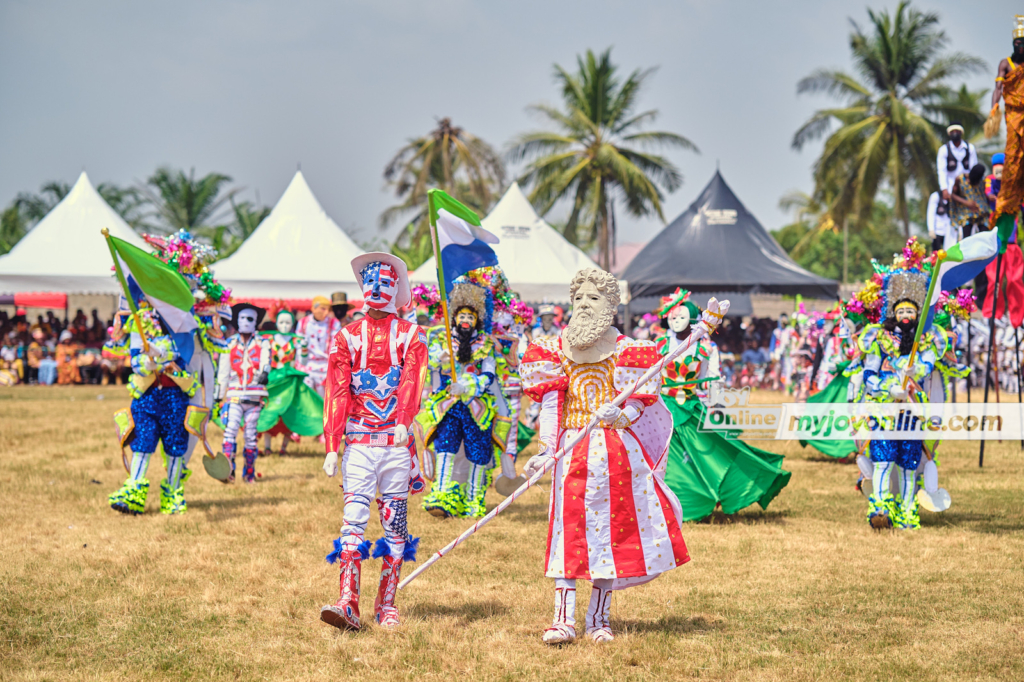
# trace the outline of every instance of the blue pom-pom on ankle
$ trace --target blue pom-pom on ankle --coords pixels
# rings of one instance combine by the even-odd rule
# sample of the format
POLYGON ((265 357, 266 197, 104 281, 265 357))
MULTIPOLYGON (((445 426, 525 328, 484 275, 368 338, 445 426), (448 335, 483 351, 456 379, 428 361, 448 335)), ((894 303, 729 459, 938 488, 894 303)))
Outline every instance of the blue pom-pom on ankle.
POLYGON ((357 546, 357 550, 360 559, 363 560, 368 559, 371 543, 369 540, 365 540, 357 546))
POLYGON ((403 561, 413 562, 416 561, 416 555, 419 543, 421 538, 418 537, 414 538, 410 536, 406 540, 405 548, 403 554, 403 561))
POLYGON ((382 558, 390 553, 390 549, 385 537, 381 537, 376 542, 373 549, 372 556, 375 559, 382 558))
POLYGON ((326 555, 326 559, 327 563, 333 564, 337 562, 343 550, 342 539, 340 537, 333 540, 334 547, 333 551, 326 555))

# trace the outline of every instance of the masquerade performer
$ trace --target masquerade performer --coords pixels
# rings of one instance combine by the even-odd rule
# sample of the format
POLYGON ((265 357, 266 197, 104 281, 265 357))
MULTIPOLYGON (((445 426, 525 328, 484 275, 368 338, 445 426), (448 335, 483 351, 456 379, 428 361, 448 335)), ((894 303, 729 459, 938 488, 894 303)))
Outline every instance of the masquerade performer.
POLYGON ((794 342, 795 331, 787 314, 783 313, 779 316, 776 329, 772 331, 769 347, 769 353, 774 365, 773 372, 773 390, 788 390, 791 380, 793 369, 791 353, 794 342))
POLYGON ((953 121, 946 129, 948 140, 945 144, 939 147, 936 159, 936 167, 939 184, 939 188, 943 201, 948 204, 950 200, 954 183, 961 174, 968 173, 978 162, 977 151, 974 145, 963 140, 964 128, 960 123, 953 121))
POLYGON ((231 463, 231 474, 228 480, 233 480, 236 468, 237 439, 239 430, 244 426, 243 437, 243 455, 245 463, 242 478, 248 484, 256 481, 255 462, 258 455, 257 425, 266 398, 271 356, 270 341, 256 332, 266 312, 263 308, 247 303, 238 303, 232 306, 233 325, 239 331, 228 340, 227 350, 220 356, 219 361, 216 398, 223 403, 222 414, 226 414, 223 447, 224 454, 231 463))
POLYGON ((491 335, 493 301, 487 288, 461 277, 452 289, 448 306, 451 320, 456 381, 452 383, 452 361, 443 329, 431 337, 429 348, 430 392, 417 419, 425 444, 435 451, 434 480, 431 491, 423 500, 423 509, 440 518, 468 516, 481 517, 486 514, 485 496, 497 458, 505 451, 510 424, 504 396, 497 381, 499 361, 497 343, 491 335), (463 446, 470 465, 465 489, 456 476, 457 455, 463 446))
POLYGON ((325 390, 325 381, 328 363, 328 348, 332 339, 342 330, 342 323, 330 314, 331 301, 322 295, 312 299, 311 315, 307 315, 299 321, 297 332, 304 340, 303 354, 304 360, 303 364, 308 374, 307 384, 323 398, 325 390))
POLYGON ((994 211, 996 206, 997 199, 1001 186, 1001 181, 1005 158, 1003 151, 992 155, 991 161, 992 165, 992 172, 985 177, 984 191, 989 207, 989 212, 994 211))
MULTIPOLYGON (((882 274, 880 324, 867 325, 857 341, 864 356, 864 382, 868 401, 885 403, 928 400, 928 396, 921 389, 921 382, 933 372, 938 358, 946 353, 946 336, 934 327, 924 333, 919 341, 916 355, 911 366, 909 357, 916 333, 919 315, 924 308, 930 275, 923 268, 924 247, 912 237, 898 262, 882 274), (910 377, 908 388, 904 388, 904 377, 910 377)), ((920 521, 916 496, 916 474, 923 452, 922 440, 871 440, 869 445, 872 487, 867 518, 873 528, 878 529, 896 526, 903 529, 920 528, 920 521), (898 469, 900 500, 889 493, 890 479, 894 465, 898 469)))
MULTIPOLYGON (((688 351, 665 366, 661 391, 664 402, 672 416, 674 428, 670 441, 665 481, 682 504, 682 521, 705 519, 720 505, 723 513, 732 514, 756 502, 764 509, 787 484, 791 474, 780 467, 784 457, 751 446, 740 440, 731 440, 716 432, 702 432, 700 426, 704 419, 705 407, 700 398, 706 396, 710 383, 720 381, 718 354, 707 338, 703 338, 688 351)), ((666 319, 669 331, 655 341, 658 355, 667 355, 686 340, 691 332, 691 321, 700 318, 700 309, 689 300, 690 292, 679 289, 663 299, 655 314, 666 319)))
POLYGON ((300 436, 319 437, 323 432, 323 399, 306 382, 308 375, 297 366, 297 358, 302 353, 304 338, 292 332, 296 320, 290 311, 283 309, 276 316, 276 331, 265 335, 270 342, 271 348, 270 370, 267 387, 268 397, 256 427, 263 435, 266 455, 270 453, 272 435, 282 435, 282 443, 278 454, 285 455, 290 440, 298 441, 300 436))
POLYGON ((619 408, 611 404, 617 393, 627 388, 660 358, 653 343, 628 339, 612 326, 620 299, 619 286, 614 276, 597 268, 579 270, 569 286, 574 315, 559 337, 538 337, 524 355, 521 372, 525 394, 543 405, 539 423, 543 451, 528 462, 524 471, 529 476, 542 469, 549 458, 596 414, 602 423, 556 464, 553 471, 545 568, 547 577, 555 578, 555 612, 553 625, 544 632, 544 643, 561 644, 575 640, 576 579, 590 580, 594 583, 585 623, 586 634, 597 642, 613 640, 609 619, 612 592, 647 582, 690 559, 680 529, 681 510, 675 495, 663 482, 664 460, 671 432, 668 413, 660 397, 660 382, 657 378, 642 386, 619 408))
MULTIPOLYGON (((833 329, 825 341, 825 348, 822 363, 825 369, 822 370, 826 377, 831 377, 821 390, 807 399, 808 403, 833 403, 860 402, 856 398, 859 389, 854 387, 854 375, 859 376, 859 353, 851 329, 853 323, 843 316, 839 316, 833 329)), ((853 440, 809 440, 800 442, 804 448, 809 444, 822 453, 835 458, 843 458, 854 455, 858 450, 853 440)), ((860 383, 858 378, 857 387, 860 383)))
POLYGON ((999 133, 999 102, 1001 98, 1005 105, 1006 141, 1000 190, 992 220, 1011 227, 1024 199, 1024 71, 1021 67, 1024 63, 1024 15, 1015 15, 1012 37, 1013 53, 999 63, 991 102, 992 109, 985 125, 985 136, 991 139, 999 133))
MULTIPOLYGON (((217 251, 195 240, 187 230, 180 230, 169 237, 142 235, 147 243, 155 249, 153 256, 176 269, 188 285, 193 297, 192 317, 195 325, 191 335, 177 334, 172 337, 178 358, 175 362, 182 374, 192 378, 195 384, 186 388, 182 381, 174 379, 174 370, 157 378, 149 393, 159 389, 163 397, 143 395, 139 406, 114 414, 123 449, 139 427, 134 411, 152 411, 159 400, 172 401, 167 376, 187 395, 182 415, 182 427, 185 431, 186 446, 180 458, 173 457, 164 440, 164 455, 168 476, 161 494, 161 512, 166 513, 183 513, 187 508, 183 488, 191 473, 188 466, 195 448, 201 444, 204 451, 212 455, 206 440, 206 426, 213 403, 215 388, 213 356, 226 348, 226 340, 220 328, 220 317, 228 314, 227 302, 231 292, 217 282, 208 266, 217 259, 217 251)), ((142 337, 135 328, 127 299, 122 295, 110 334, 110 339, 104 346, 104 358, 116 361, 129 357, 133 368, 146 360, 137 358, 142 348, 142 337)), ((126 494, 120 501, 123 512, 142 513, 145 502, 145 492, 139 493, 135 485, 136 495, 126 494)), ((145 462, 136 461, 134 444, 130 480, 143 480, 149 456, 144 454, 145 462)), ((139 316, 146 333, 164 328, 158 316, 150 310, 148 314, 155 322, 146 322, 146 315, 139 316)), ((133 376, 129 393, 141 391, 146 379, 142 374, 137 379, 133 376)), ((141 292, 136 289, 134 299, 142 302, 141 292)))
POLYGON ((338 449, 345 444, 341 467, 344 502, 344 524, 327 561, 340 563, 340 598, 335 604, 321 608, 321 620, 340 629, 358 629, 361 625, 359 606, 361 562, 369 557, 370 543, 365 537, 371 501, 375 496, 384 534, 377 542, 372 556, 384 559, 374 608, 376 623, 389 629, 400 624, 395 598, 402 562, 414 560, 419 539, 410 537, 407 526, 408 496, 425 488, 409 440, 409 428, 418 408, 427 352, 424 332, 412 323, 397 317, 397 309, 409 304, 411 296, 405 262, 389 253, 366 253, 352 260, 353 271, 362 288, 367 316, 346 326, 330 343, 324 422, 327 453, 323 469, 330 478, 338 473, 338 449))
POLYGON ((182 481, 189 436, 185 426, 187 409, 190 397, 194 396, 199 386, 196 376, 182 369, 185 364, 175 340, 165 329, 160 319, 139 291, 136 297, 133 293, 139 313, 128 318, 123 328, 130 333, 129 349, 133 373, 128 383, 131 405, 120 429, 122 447, 129 447, 132 455, 129 476, 121 488, 108 497, 112 509, 129 514, 144 513, 149 486, 146 474, 150 459, 160 441, 167 459, 167 477, 161 484, 161 514, 180 514, 187 510, 182 481), (148 352, 143 352, 142 334, 147 338, 148 352), (137 319, 141 328, 136 327, 137 319))

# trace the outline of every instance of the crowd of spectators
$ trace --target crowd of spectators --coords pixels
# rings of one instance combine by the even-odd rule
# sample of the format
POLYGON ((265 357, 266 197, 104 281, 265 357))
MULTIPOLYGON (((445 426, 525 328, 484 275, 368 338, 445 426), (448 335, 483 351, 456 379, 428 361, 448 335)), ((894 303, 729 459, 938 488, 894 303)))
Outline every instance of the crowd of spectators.
MULTIPOLYGON (((726 386, 762 386, 769 383, 773 360, 769 351, 773 331, 777 326, 777 322, 769 318, 747 318, 747 322, 740 318, 730 317, 720 326, 712 338, 719 351, 721 375, 726 386)), ((667 332, 665 322, 649 314, 636 317, 633 326, 633 334, 636 338, 654 340, 667 332)))
POLYGON ((103 346, 113 321, 102 321, 96 308, 88 316, 79 308, 72 320, 59 318, 52 310, 31 320, 19 308, 12 317, 6 311, 0 311, 0 385, 27 384, 95 384, 124 383, 131 370, 125 359, 104 352, 103 346))

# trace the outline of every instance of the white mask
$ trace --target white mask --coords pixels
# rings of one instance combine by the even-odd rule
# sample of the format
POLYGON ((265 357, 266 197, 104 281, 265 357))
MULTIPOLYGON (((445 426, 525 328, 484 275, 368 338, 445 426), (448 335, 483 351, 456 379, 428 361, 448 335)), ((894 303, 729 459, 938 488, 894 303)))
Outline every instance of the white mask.
POLYGON ((257 314, 255 310, 251 309, 245 309, 238 314, 238 332, 244 334, 251 334, 256 332, 256 326, 257 314))
POLYGON ((278 332, 282 334, 289 334, 293 328, 293 320, 291 315, 283 312, 276 318, 276 327, 278 332))
POLYGON ((679 306, 670 312, 668 319, 668 323, 671 330, 677 334, 686 330, 690 324, 690 312, 686 306, 679 306))
POLYGON ((381 262, 369 263, 361 272, 362 287, 364 302, 369 308, 383 312, 396 313, 395 299, 398 289, 398 274, 391 265, 381 262))

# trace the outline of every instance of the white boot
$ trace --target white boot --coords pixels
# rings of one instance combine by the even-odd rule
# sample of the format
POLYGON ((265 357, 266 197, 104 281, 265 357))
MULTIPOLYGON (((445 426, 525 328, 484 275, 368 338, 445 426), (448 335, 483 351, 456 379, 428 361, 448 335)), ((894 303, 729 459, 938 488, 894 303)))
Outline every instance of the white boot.
POLYGON ((544 643, 552 645, 559 645, 573 642, 576 638, 575 625, 575 617, 576 595, 575 580, 556 579, 554 620, 552 626, 546 629, 543 634, 544 643))
POLYGON ((610 588, 612 581, 608 579, 599 579, 594 582, 586 618, 586 634, 596 642, 611 642, 614 638, 610 625, 610 611, 612 591, 610 588))

